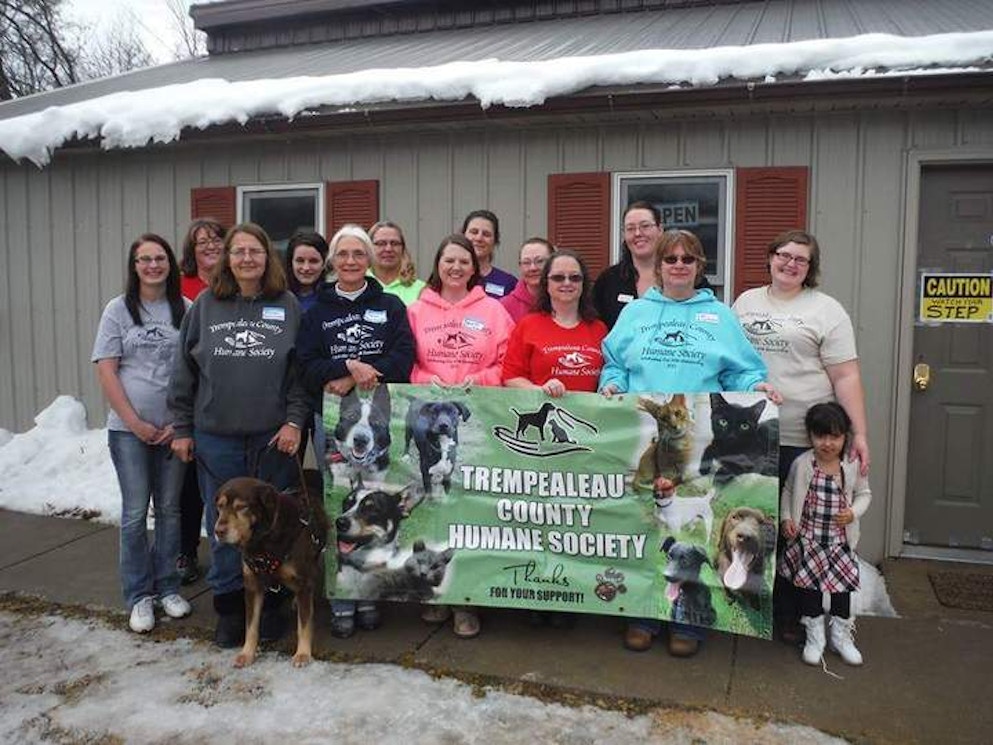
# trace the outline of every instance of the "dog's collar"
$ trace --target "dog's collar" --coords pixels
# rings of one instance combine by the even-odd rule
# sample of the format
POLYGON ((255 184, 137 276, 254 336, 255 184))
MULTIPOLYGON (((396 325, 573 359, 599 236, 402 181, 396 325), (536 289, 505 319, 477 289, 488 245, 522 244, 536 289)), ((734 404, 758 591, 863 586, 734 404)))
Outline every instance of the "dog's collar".
POLYGON ((275 575, 284 562, 271 553, 266 552, 255 556, 245 556, 243 560, 252 572, 258 575, 275 575))

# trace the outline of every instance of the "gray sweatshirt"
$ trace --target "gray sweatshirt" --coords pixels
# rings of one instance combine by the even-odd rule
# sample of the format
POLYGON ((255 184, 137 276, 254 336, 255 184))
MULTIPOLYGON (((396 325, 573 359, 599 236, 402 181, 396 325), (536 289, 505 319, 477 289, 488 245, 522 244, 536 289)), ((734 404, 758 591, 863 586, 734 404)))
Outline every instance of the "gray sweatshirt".
POLYGON ((288 422, 304 427, 311 414, 308 398, 298 373, 295 352, 295 342, 301 318, 300 306, 292 293, 286 292, 273 299, 235 297, 220 301, 209 289, 200 294, 183 320, 168 396, 168 405, 173 414, 176 437, 192 437, 193 427, 217 435, 240 435, 259 434, 276 429, 288 422))

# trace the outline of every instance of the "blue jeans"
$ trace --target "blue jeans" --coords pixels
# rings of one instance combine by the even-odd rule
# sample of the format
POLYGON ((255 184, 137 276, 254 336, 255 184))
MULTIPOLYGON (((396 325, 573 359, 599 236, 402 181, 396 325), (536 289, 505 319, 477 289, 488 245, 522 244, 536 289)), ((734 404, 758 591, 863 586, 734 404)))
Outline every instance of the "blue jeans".
POLYGON ((238 591, 243 588, 241 553, 236 547, 218 542, 214 533, 217 516, 215 497, 220 486, 229 479, 241 476, 251 476, 267 482, 280 490, 294 486, 298 480, 296 459, 267 446, 278 430, 252 435, 223 436, 195 430, 193 435, 201 497, 204 503, 204 520, 211 550, 211 565, 206 578, 215 596, 238 591))
POLYGON ((172 454, 169 445, 147 445, 131 432, 109 430, 108 443, 112 461, 116 470, 122 498, 120 537, 120 569, 123 597, 129 609, 144 596, 163 596, 178 592, 180 582, 175 563, 180 547, 180 496, 186 465, 172 454), (147 530, 147 516, 150 500, 155 508, 154 544, 149 545, 147 530))

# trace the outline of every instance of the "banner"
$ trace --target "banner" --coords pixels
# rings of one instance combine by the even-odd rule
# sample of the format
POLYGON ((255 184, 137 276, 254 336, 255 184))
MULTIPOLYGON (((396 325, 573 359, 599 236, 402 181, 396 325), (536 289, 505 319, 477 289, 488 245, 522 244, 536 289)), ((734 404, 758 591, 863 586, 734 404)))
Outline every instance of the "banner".
POLYGON ((763 638, 771 638, 771 599, 778 520, 778 410, 760 394, 626 394, 609 398, 580 392, 552 400, 539 390, 488 388, 465 389, 391 384, 341 398, 325 394, 325 504, 334 527, 327 556, 328 597, 522 608, 673 620, 763 638))

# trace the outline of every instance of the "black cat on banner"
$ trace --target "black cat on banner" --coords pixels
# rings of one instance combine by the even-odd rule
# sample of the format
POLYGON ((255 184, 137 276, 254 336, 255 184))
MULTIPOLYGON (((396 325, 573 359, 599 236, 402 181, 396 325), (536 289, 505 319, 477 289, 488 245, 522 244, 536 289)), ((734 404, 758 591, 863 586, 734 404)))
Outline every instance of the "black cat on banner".
POLYGON ((721 394, 714 393, 710 395, 713 439, 704 451, 700 466, 700 473, 706 475, 712 471, 715 460, 718 464, 714 477, 714 485, 724 486, 735 477, 745 473, 755 473, 771 476, 778 476, 778 457, 779 423, 778 418, 759 422, 767 401, 761 400, 750 406, 746 406, 730 403, 721 394))

